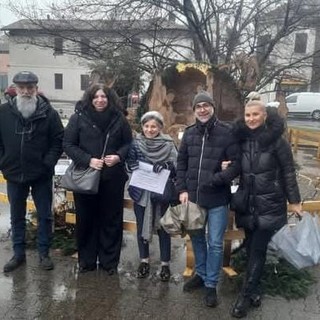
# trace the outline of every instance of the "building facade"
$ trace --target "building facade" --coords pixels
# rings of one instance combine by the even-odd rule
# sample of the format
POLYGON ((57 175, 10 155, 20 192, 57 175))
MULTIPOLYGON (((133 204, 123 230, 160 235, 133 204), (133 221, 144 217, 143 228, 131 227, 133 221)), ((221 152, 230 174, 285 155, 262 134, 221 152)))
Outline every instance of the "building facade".
MULTIPOLYGON (((76 101, 83 95, 83 91, 87 88, 91 80, 92 62, 104 60, 108 64, 107 58, 101 54, 103 46, 110 49, 116 43, 122 43, 128 40, 130 34, 130 39, 135 39, 135 43, 131 43, 133 47, 137 47, 138 54, 136 59, 143 59, 147 65, 154 54, 157 50, 163 50, 166 45, 170 60, 179 59, 177 52, 170 49, 176 43, 182 43, 184 48, 178 55, 191 58, 191 40, 184 27, 169 21, 159 23, 162 27, 158 31, 157 41, 151 38, 153 24, 148 21, 142 21, 138 24, 130 26, 122 21, 111 27, 108 21, 93 21, 39 20, 32 23, 27 20, 21 20, 2 28, 9 40, 9 50, 8 79, 10 84, 15 73, 24 70, 34 71, 39 77, 39 88, 49 99, 57 101, 76 101), (149 50, 150 55, 140 55, 140 47, 149 50)), ((145 72, 141 77, 146 83, 150 80, 145 72)), ((114 50, 114 56, 122 50, 120 46, 114 50)))
POLYGON ((1 37, 0 38, 0 92, 4 92, 8 85, 8 79, 9 59, 9 45, 7 37, 3 36, 1 37))

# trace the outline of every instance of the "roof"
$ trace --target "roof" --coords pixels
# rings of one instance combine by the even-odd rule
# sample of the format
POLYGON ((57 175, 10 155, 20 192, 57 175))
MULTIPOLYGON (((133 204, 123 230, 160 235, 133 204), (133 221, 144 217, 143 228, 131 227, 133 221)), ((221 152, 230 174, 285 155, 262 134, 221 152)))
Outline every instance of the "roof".
MULTIPOLYGON (((289 19, 294 19, 289 23, 294 23, 294 20, 302 26, 319 26, 319 17, 318 13, 320 8, 319 0, 293 0, 290 6, 289 13, 289 19)), ((288 8, 286 3, 282 4, 281 5, 280 1, 276 8, 265 14, 261 19, 264 22, 278 21, 282 21, 286 15, 288 8)))
POLYGON ((47 19, 40 19, 34 20, 24 19, 17 21, 2 28, 1 30, 5 31, 34 30, 50 29, 52 31, 57 30, 74 31, 75 29, 81 31, 87 31, 104 30, 109 32, 113 30, 140 29, 138 30, 149 29, 159 25, 162 29, 179 30, 183 30, 187 31, 187 27, 183 25, 161 18, 154 18, 156 19, 138 20, 87 20, 47 19))

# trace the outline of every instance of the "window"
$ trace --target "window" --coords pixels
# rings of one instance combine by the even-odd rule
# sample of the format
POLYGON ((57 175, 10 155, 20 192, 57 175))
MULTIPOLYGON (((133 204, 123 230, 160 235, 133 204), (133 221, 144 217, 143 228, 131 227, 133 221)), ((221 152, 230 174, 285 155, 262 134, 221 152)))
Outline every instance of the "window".
POLYGON ((306 33, 296 33, 295 36, 295 41, 294 52, 297 53, 306 53, 307 46, 308 34, 306 33))
POLYGON ((257 42, 257 52, 261 54, 265 54, 271 39, 271 35, 270 34, 266 34, 258 37, 257 42))
POLYGON ((57 73, 54 74, 55 80, 55 89, 63 89, 63 74, 57 73))
POLYGON ((293 96, 286 98, 286 103, 296 103, 297 101, 297 96, 293 96))
POLYGON ((89 86, 89 75, 83 75, 79 76, 81 77, 80 82, 81 80, 81 90, 86 90, 89 86))
POLYGON ((90 54, 90 43, 89 39, 85 38, 81 38, 80 47, 81 55, 86 55, 90 54))
POLYGON ((57 55, 62 55, 63 53, 63 39, 59 37, 55 37, 57 38, 54 38, 54 54, 57 55))

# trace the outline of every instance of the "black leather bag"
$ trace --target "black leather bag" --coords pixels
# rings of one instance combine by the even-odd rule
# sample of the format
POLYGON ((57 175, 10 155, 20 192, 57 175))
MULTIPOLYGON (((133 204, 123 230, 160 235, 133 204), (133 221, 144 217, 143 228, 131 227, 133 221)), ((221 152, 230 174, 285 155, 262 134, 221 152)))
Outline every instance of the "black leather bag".
POLYGON ((165 188, 163 194, 152 192, 150 197, 153 202, 169 204, 174 205, 179 204, 179 195, 175 187, 175 181, 174 179, 169 177, 165 186, 165 188))
POLYGON ((236 192, 232 194, 230 205, 230 209, 236 212, 240 213, 244 213, 248 210, 249 200, 249 193, 247 189, 244 189, 239 187, 237 191, 236 192))

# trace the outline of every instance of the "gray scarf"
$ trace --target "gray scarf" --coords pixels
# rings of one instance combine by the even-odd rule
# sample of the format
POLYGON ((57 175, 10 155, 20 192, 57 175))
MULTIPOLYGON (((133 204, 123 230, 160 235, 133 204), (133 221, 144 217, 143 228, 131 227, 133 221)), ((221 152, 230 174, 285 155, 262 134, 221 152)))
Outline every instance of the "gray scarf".
POLYGON ((176 164, 177 155, 177 151, 172 138, 168 135, 160 133, 157 137, 150 139, 141 134, 137 134, 136 141, 138 146, 140 150, 143 154, 147 161, 152 163, 159 162, 165 162, 170 161, 176 164))
MULTIPOLYGON (((176 164, 177 156, 177 150, 174 144, 173 140, 169 135, 165 135, 161 133, 157 137, 150 139, 146 138, 143 134, 138 134, 136 138, 137 145, 147 161, 152 163, 159 162, 165 162, 170 161, 176 164)), ((161 217, 160 208, 160 204, 152 205, 149 191, 144 191, 142 196, 138 204, 145 208, 143 224, 142 231, 142 237, 144 241, 151 242, 152 238, 153 230, 156 230, 160 228, 160 224, 159 221, 161 217)))

